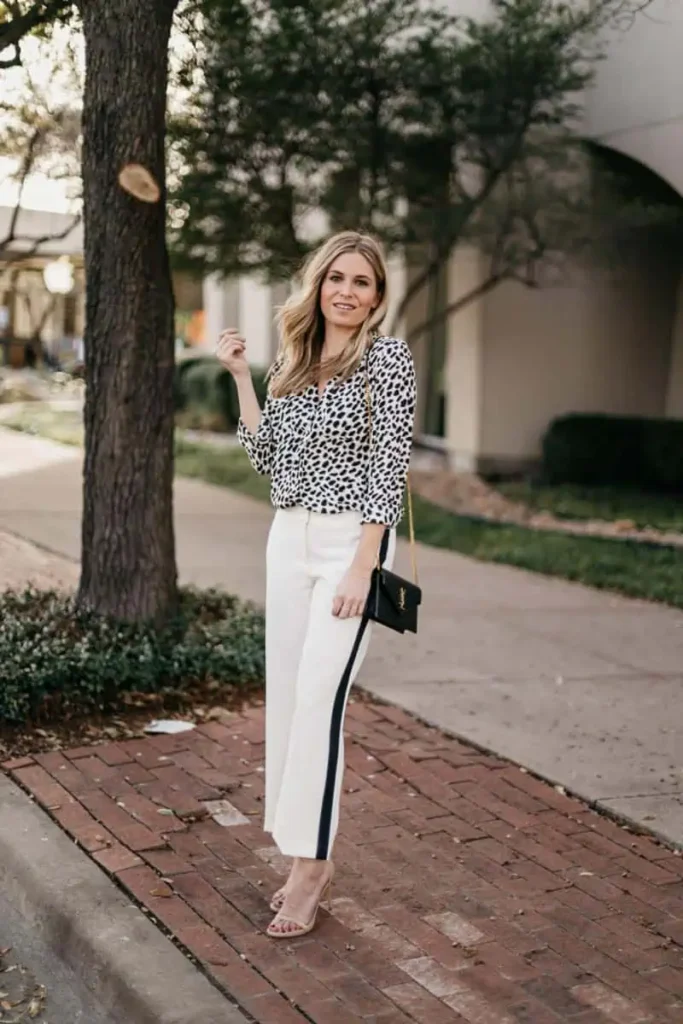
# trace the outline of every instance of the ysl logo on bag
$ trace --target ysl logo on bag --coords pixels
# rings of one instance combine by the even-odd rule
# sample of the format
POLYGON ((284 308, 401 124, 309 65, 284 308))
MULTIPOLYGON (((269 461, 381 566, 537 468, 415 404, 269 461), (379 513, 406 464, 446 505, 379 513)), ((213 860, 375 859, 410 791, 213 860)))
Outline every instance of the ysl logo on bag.
POLYGON ((399 593, 399 607, 402 612, 405 611, 406 601, 406 592, 405 588, 400 588, 399 593))

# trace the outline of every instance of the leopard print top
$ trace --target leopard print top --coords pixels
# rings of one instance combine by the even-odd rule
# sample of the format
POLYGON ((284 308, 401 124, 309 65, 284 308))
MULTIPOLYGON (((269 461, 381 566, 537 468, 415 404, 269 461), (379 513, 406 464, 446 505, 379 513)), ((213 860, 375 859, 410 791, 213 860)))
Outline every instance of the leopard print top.
POLYGON ((396 526, 402 517, 404 490, 410 455, 416 399, 416 381, 413 359, 404 340, 386 336, 375 339, 353 374, 343 383, 333 377, 320 396, 315 384, 298 394, 278 398, 268 397, 255 435, 239 420, 238 437, 256 471, 271 477, 271 501, 276 508, 301 506, 314 513, 360 512, 363 522, 396 526), (371 429, 367 403, 366 372, 370 388, 372 415, 371 429))

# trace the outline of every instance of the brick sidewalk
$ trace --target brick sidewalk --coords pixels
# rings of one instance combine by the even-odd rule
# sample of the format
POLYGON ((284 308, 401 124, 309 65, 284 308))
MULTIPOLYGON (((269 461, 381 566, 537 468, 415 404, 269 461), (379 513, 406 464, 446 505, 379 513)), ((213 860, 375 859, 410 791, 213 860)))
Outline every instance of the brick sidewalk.
POLYGON ((285 866, 259 827, 263 786, 262 709, 256 709, 225 724, 207 724, 190 733, 45 754, 5 764, 15 779, 202 964, 209 975, 259 1024, 379 1024, 468 1022, 472 1024, 638 1024, 680 1024, 683 1020, 683 859, 650 839, 635 836, 517 768, 462 744, 390 707, 353 702, 349 708, 343 827, 335 849, 337 872, 332 912, 312 935, 288 944, 269 940, 262 932, 272 916, 265 901, 282 880, 285 866), (207 814, 204 801, 229 800, 222 824, 207 814))

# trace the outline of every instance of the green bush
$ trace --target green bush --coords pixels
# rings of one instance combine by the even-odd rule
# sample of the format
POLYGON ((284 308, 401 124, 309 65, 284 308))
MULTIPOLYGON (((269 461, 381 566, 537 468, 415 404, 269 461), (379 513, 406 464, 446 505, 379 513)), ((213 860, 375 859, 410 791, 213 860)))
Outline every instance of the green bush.
POLYGON ((161 632, 150 625, 127 625, 78 608, 73 597, 51 591, 3 592, 0 596, 0 721, 19 722, 38 716, 48 718, 61 714, 113 708, 124 692, 161 693, 211 681, 243 687, 264 681, 264 620, 261 612, 229 595, 213 590, 202 592, 184 588, 177 617, 161 632))
MULTIPOLYGON (((189 428, 231 432, 235 430, 239 419, 239 403, 234 380, 228 371, 224 369, 214 357, 200 355, 195 358, 186 359, 176 365, 174 384, 174 398, 178 425, 189 428)), ((261 405, 266 401, 266 371, 255 369, 252 373, 255 389, 261 405)))
POLYGON ((683 491, 683 421, 602 415, 573 414, 554 420, 543 439, 543 480, 551 484, 611 485, 637 487, 655 491, 683 491))

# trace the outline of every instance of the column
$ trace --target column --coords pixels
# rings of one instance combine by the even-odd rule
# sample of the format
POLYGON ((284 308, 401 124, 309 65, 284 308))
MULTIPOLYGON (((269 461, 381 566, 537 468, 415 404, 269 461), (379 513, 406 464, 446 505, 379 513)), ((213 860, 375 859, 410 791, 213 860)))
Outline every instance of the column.
MULTIPOLYGON (((477 471, 481 442, 483 391, 483 304, 480 299, 469 303, 448 319, 446 368, 446 442, 451 469, 461 472, 477 471)), ((467 294, 480 283, 484 270, 482 256, 475 248, 463 247, 455 252, 450 261, 448 280, 448 300, 450 305, 467 294)))

